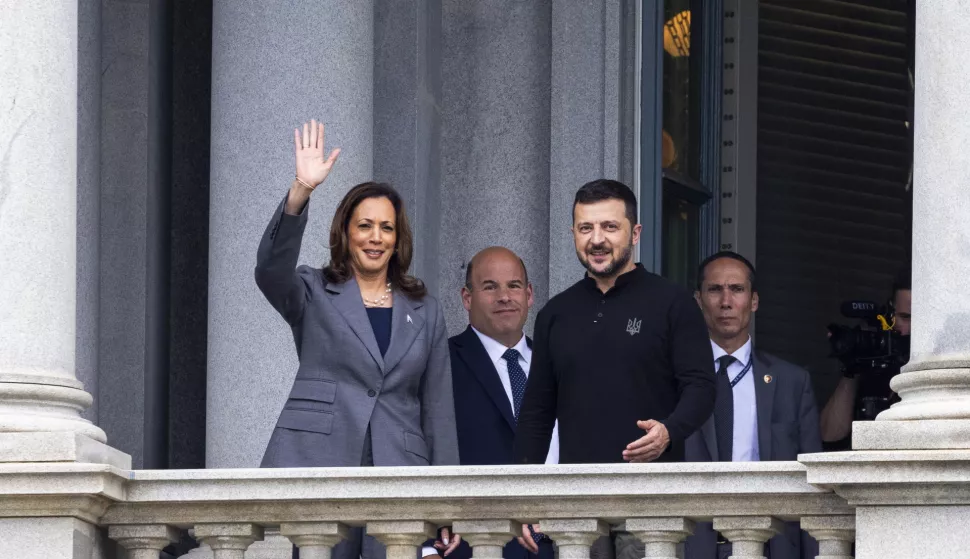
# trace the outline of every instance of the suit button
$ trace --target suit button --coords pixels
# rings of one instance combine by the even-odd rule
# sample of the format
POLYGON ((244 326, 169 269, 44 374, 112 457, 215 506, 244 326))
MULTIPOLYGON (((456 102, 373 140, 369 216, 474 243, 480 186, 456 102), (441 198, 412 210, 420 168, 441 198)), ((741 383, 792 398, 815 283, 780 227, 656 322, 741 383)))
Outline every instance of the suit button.
POLYGON ((376 392, 373 390, 369 390, 367 394, 370 397, 374 397, 376 396, 376 392))

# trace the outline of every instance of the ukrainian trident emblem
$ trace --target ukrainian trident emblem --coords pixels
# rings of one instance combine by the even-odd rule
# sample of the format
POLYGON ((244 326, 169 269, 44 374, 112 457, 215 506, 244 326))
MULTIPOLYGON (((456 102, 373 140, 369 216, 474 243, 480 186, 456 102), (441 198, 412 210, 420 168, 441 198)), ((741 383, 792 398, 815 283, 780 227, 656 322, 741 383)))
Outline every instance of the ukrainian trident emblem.
POLYGON ((626 332, 632 336, 640 333, 642 321, 635 318, 629 320, 626 328, 626 332))

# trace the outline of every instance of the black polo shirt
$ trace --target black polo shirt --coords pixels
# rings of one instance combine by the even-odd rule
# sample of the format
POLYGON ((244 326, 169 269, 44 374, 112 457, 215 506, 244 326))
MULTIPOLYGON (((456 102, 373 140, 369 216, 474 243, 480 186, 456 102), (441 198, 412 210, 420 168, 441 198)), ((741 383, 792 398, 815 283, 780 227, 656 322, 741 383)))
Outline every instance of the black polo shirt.
POLYGON ((645 435, 635 422, 652 418, 666 424, 672 445, 657 461, 682 461, 684 457, 683 441, 712 415, 715 396, 714 376, 711 372, 712 350, 703 316, 689 291, 645 270, 639 263, 635 269, 618 277, 614 287, 603 294, 588 276, 552 299, 538 314, 528 383, 517 426, 515 457, 517 463, 544 463, 555 420, 559 419, 560 463, 623 463, 622 453, 626 445, 645 435))

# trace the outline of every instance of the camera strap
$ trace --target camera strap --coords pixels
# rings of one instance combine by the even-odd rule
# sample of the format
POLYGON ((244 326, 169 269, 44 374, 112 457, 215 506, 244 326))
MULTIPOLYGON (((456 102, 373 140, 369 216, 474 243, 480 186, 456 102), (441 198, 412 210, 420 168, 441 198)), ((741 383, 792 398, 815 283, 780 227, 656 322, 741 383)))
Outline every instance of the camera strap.
POLYGON ((753 365, 753 357, 754 356, 750 357, 748 362, 739 374, 731 381, 730 385, 732 389, 743 379, 745 375, 749 372, 753 365))

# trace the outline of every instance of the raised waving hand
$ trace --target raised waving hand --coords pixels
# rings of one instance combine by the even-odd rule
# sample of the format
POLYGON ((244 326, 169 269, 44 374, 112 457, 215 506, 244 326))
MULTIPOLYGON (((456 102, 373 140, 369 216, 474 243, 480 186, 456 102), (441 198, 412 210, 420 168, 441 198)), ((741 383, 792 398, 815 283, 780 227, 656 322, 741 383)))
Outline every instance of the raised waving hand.
POLYGON ((325 158, 324 125, 314 119, 307 123, 303 123, 302 134, 299 128, 294 130, 295 155, 296 171, 295 180, 290 190, 285 209, 286 213, 295 215, 301 212, 303 207, 314 189, 325 181, 340 153, 340 149, 334 149, 325 158))

